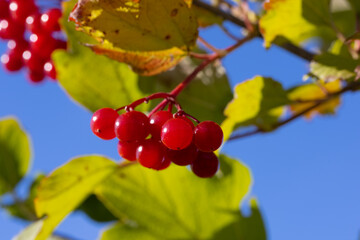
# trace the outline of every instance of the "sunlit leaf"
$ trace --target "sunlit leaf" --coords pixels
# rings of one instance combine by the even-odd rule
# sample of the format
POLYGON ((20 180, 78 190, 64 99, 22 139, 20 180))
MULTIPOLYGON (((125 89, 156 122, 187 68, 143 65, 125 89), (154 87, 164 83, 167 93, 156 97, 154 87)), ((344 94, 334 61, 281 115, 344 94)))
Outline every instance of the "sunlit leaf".
MULTIPOLYGON (((57 71, 57 76, 61 85, 72 98, 92 111, 95 111, 100 108, 107 107, 117 108, 130 103, 144 96, 139 90, 138 85, 137 75, 133 73, 127 65, 119 63, 103 56, 97 55, 91 51, 88 47, 83 46, 80 42, 90 42, 91 44, 92 39, 82 32, 75 31, 74 24, 67 21, 67 17, 63 17, 61 21, 63 28, 68 38, 69 48, 68 52, 62 51, 56 52, 53 56, 57 71)), ((68 16, 76 1, 64 2, 64 16, 68 16)))
POLYGON ((267 47, 279 36, 283 37, 294 43, 299 44, 312 37, 321 35, 321 32, 325 32, 328 34, 333 35, 331 27, 331 20, 329 12, 329 0, 319 0, 315 1, 311 0, 270 0, 264 3, 264 7, 266 11, 265 15, 260 19, 260 29, 264 37, 265 43, 267 47))
POLYGON ((194 45, 197 37, 197 25, 195 16, 183 0, 141 0, 143 1, 119 0, 110 1, 104 0, 93 1, 89 0, 80 0, 71 14, 71 18, 76 22, 79 28, 94 37, 98 39, 105 44, 109 44, 117 48, 130 51, 153 51, 169 49, 175 47, 188 49, 194 45))
MULTIPOLYGON (((288 97, 293 101, 297 101, 300 103, 291 104, 290 109, 295 113, 301 112, 310 107, 316 103, 316 100, 320 100, 326 98, 328 93, 333 93, 339 91, 341 88, 341 80, 337 80, 326 83, 321 82, 308 84, 293 88, 288 91, 288 97)), ((339 97, 335 97, 304 115, 305 117, 310 118, 316 114, 333 114, 341 102, 339 97)))
POLYGON ((61 221, 83 201, 89 196, 97 184, 114 172, 117 167, 116 163, 104 157, 98 156, 86 156, 74 159, 57 169, 47 177, 42 180, 38 189, 37 197, 35 200, 35 207, 38 217, 43 217, 44 221, 42 226, 35 239, 38 240, 45 240, 52 232, 61 221))
POLYGON ((258 126, 265 130, 272 127, 270 126, 277 121, 283 112, 282 106, 286 105, 289 101, 281 84, 270 78, 265 78, 257 75, 255 78, 242 82, 235 87, 234 98, 227 106, 224 112, 227 118, 222 125, 224 132, 225 140, 229 137, 232 131, 238 126, 243 125, 243 126, 254 125, 258 126))
POLYGON ((197 23, 196 16, 190 8, 191 1, 175 0, 162 0, 124 1, 120 0, 112 1, 101 0, 97 1, 84 0, 80 0, 74 10, 72 11, 70 19, 75 21, 80 29, 96 39, 101 43, 99 46, 92 46, 96 53, 103 54, 121 62, 131 65, 135 72, 144 75, 153 75, 167 70, 176 65, 183 57, 187 55, 187 50, 193 47, 197 38, 197 23))
MULTIPOLYGON (((16 236, 11 239, 13 240, 35 240, 37 236, 40 232, 44 224, 44 220, 39 220, 31 224, 20 233, 16 236)), ((48 240, 67 240, 67 239, 62 237, 56 236, 51 236, 46 239, 48 240)))
POLYGON ((104 233, 102 240, 117 239, 116 236, 124 236, 128 239, 210 239, 214 234, 237 220, 241 201, 249 190, 251 181, 249 170, 239 162, 222 155, 220 159, 221 172, 216 176, 210 179, 200 179, 187 169, 173 165, 165 171, 158 172, 135 165, 123 168, 102 183, 95 191, 100 200, 122 221, 123 225, 118 225, 104 233))
POLYGON ((312 74, 316 75, 319 79, 328 80, 334 80, 339 78, 343 79, 347 79, 351 78, 355 76, 355 68, 360 64, 360 60, 354 60, 350 57, 345 57, 329 53, 325 53, 315 57, 315 59, 311 62, 310 66, 310 70, 312 74))
POLYGON ((133 71, 141 75, 149 76, 158 74, 167 70, 177 65, 177 64, 188 54, 178 48, 173 48, 165 50, 159 51, 148 52, 130 51, 125 51, 118 48, 105 48, 98 45, 92 45, 91 48, 95 53, 99 54, 104 55, 120 62, 123 62, 130 65, 133 71))
POLYGON ((29 138, 18 122, 15 118, 5 118, 0 120, 0 195, 7 192, 12 190, 23 177, 27 172, 30 164, 31 156, 31 149, 30 145, 29 138))

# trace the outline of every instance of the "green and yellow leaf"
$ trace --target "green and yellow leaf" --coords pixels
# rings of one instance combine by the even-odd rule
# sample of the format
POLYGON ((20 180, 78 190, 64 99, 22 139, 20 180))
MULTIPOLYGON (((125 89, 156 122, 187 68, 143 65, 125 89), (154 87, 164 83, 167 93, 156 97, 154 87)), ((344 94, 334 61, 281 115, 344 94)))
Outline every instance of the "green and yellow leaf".
POLYGON ((44 240, 48 238, 60 222, 92 193, 94 188, 101 182, 117 169, 117 164, 107 158, 99 156, 86 156, 74 159, 57 169, 47 177, 42 180, 38 189, 37 197, 35 200, 35 208, 38 217, 43 217, 43 223, 34 240, 44 240))
MULTIPOLYGON (((224 231, 221 236, 233 230, 229 226, 238 223, 240 212, 238 207, 249 190, 251 183, 250 173, 247 167, 235 160, 221 154, 220 159, 221 172, 216 176, 210 179, 201 179, 185 168, 173 165, 165 171, 159 172, 136 165, 120 169, 96 188, 95 193, 110 211, 122 221, 103 233, 102 240, 116 239, 120 236, 127 239, 210 239, 219 232, 224 231)), ((264 234, 262 219, 258 217, 252 225, 257 227, 250 228, 244 223, 237 225, 239 231, 232 232, 234 239, 265 239, 265 235, 259 238, 252 238, 260 232, 264 234)))
POLYGON ((234 94, 234 98, 227 106, 224 113, 227 118, 222 125, 224 132, 224 138, 227 139, 235 128, 242 126, 255 125, 265 130, 271 130, 272 123, 276 122, 283 112, 283 108, 289 101, 286 95, 286 93, 281 84, 270 78, 265 78, 257 75, 255 78, 242 82, 235 87, 234 94))
POLYGON ((266 12, 260 20, 260 30, 264 38, 266 47, 269 47, 274 40, 278 37, 282 37, 287 39, 296 44, 299 44, 315 36, 320 36, 324 33, 334 35, 330 27, 331 25, 331 20, 329 12, 329 0, 320 0, 316 1, 308 0, 270 0, 264 3, 264 8, 266 12))
POLYGON ((14 118, 5 118, 0 120, 0 195, 13 190, 18 183, 24 176, 28 171, 31 160, 31 148, 29 138, 26 133, 22 128, 18 121, 14 118))
MULTIPOLYGON (((327 93, 333 93, 339 91, 341 88, 341 82, 338 78, 337 80, 325 83, 321 81, 314 83, 308 84, 293 88, 288 91, 288 96, 292 101, 296 101, 300 102, 290 105, 291 112, 297 113, 301 112, 315 104, 317 100, 321 100, 327 97, 327 93)), ((306 114, 305 115, 306 118, 310 118, 317 114, 334 114, 341 102, 340 97, 336 97, 314 109, 306 114)))

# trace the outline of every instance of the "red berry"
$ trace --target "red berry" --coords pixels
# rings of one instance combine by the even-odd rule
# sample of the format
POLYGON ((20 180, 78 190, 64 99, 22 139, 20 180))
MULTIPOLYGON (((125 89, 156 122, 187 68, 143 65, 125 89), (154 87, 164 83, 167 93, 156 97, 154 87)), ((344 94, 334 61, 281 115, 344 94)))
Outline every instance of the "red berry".
POLYGON ((153 139, 146 139, 146 140, 142 142, 142 144, 138 147, 137 152, 137 159, 142 166, 149 168, 159 168, 163 162, 165 149, 163 145, 158 141, 153 139))
POLYGON ((170 119, 172 119, 172 113, 168 111, 160 111, 155 113, 151 116, 150 117, 150 130, 152 137, 156 139, 160 139, 161 130, 164 123, 170 119))
POLYGON ((59 39, 57 39, 56 42, 56 49, 61 49, 66 50, 67 48, 67 42, 59 39))
POLYGON ((38 83, 42 82, 45 76, 43 71, 35 71, 29 70, 28 75, 28 80, 32 83, 38 83))
POLYGON ((43 30, 41 22, 41 16, 38 12, 27 17, 25 23, 26 21, 26 26, 27 30, 28 30, 33 33, 38 34, 42 32, 43 30))
POLYGON ((165 158, 164 158, 162 162, 157 166, 153 167, 153 169, 158 170, 158 171, 163 170, 169 167, 171 163, 171 161, 165 158))
POLYGON ((198 151, 194 144, 192 144, 186 148, 182 150, 175 150, 167 149, 166 153, 165 154, 165 159, 169 160, 170 161, 177 165, 181 166, 185 166, 190 164, 196 159, 198 151))
POLYGON ((0 0, 0 19, 4 19, 9 17, 10 16, 9 11, 9 4, 7 0, 0 0))
POLYGON ((35 52, 27 50, 23 52, 22 57, 26 66, 27 66, 29 70, 37 72, 43 72, 44 70, 45 59, 35 52))
POLYGON ((14 20, 20 23, 24 23, 26 18, 30 15, 36 12, 37 12, 37 8, 33 0, 25 0, 27 1, 21 0, 10 0, 9 5, 10 14, 14 20))
POLYGON ((197 147, 200 151, 207 152, 212 152, 218 149, 221 145, 223 138, 223 132, 220 126, 216 123, 212 121, 204 121, 197 125, 194 131, 194 142, 197 147))
POLYGON ((173 150, 180 150, 185 148, 189 146, 192 141, 193 135, 193 131, 191 126, 185 120, 178 118, 174 118, 176 119, 171 119, 169 120, 163 125, 161 133, 161 140, 166 147, 173 150))
POLYGON ((8 49, 16 53, 17 55, 22 56, 23 52, 27 49, 28 49, 29 45, 27 41, 23 38, 18 38, 20 39, 10 40, 8 41, 7 45, 8 49))
POLYGON ((49 77, 54 80, 58 79, 56 77, 57 75, 55 67, 52 61, 49 61, 44 64, 44 69, 45 75, 49 77))
POLYGON ((62 14, 61 10, 59 9, 54 8, 47 11, 47 12, 41 15, 41 19, 42 25, 43 26, 45 30, 50 31, 48 32, 58 31, 60 30, 59 19, 61 18, 62 14))
POLYGON ((17 71, 21 69, 23 65, 23 62, 21 56, 20 56, 15 53, 11 51, 10 52, 2 55, 0 59, 1 61, 1 62, 8 71, 13 72, 17 71))
POLYGON ((149 120, 147 116, 144 113, 136 111, 131 111, 120 115, 116 120, 115 125, 115 131, 116 135, 120 140, 125 141, 139 141, 143 140, 148 136, 150 131, 149 120))
POLYGON ((210 152, 200 152, 199 150, 197 157, 193 163, 192 162, 191 168, 195 175, 202 178, 209 178, 215 175, 218 169, 219 165, 219 161, 217 157, 214 153, 210 152))
POLYGON ((120 141, 118 143, 118 152, 121 157, 130 161, 134 161, 137 159, 136 156, 137 148, 139 147, 140 143, 139 141, 128 142, 120 141))
POLYGON ((51 57, 51 53, 56 49, 56 39, 54 39, 51 35, 47 34, 43 33, 45 34, 31 34, 30 37, 30 45, 32 50, 41 56, 46 59, 48 59, 51 57))
POLYGON ((93 115, 91 119, 91 124, 90 122, 91 129, 96 136, 105 140, 109 140, 115 138, 115 136, 114 125, 116 120, 119 115, 114 109, 108 108, 103 108, 98 110, 93 114, 93 115))
POLYGON ((16 22, 10 19, 4 19, 0 21, 0 38, 7 39, 18 39, 23 37, 24 35, 25 28, 23 25, 16 22))

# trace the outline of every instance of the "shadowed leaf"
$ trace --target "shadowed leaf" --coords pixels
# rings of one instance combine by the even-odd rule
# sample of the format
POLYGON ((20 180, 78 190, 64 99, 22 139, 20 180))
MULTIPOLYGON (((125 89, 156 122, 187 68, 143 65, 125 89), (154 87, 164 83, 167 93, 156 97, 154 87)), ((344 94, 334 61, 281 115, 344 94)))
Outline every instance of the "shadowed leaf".
POLYGON ((18 122, 15 118, 5 118, 0 120, 0 195, 7 192, 11 191, 23 177, 27 172, 30 164, 31 156, 31 149, 30 145, 29 138, 18 122))

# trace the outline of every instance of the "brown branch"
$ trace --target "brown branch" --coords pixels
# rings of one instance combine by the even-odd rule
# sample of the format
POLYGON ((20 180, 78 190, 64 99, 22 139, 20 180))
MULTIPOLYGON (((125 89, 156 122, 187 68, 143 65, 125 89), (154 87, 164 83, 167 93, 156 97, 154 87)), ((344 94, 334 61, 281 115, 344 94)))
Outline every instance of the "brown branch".
MULTIPOLYGON (((307 108, 302 111, 297 113, 290 117, 280 122, 279 122, 271 127, 271 131, 275 130, 280 127, 289 123, 308 113, 314 109, 334 98, 337 97, 346 92, 353 91, 357 90, 360 86, 360 82, 354 82, 350 84, 349 84, 345 87, 339 91, 332 93, 329 94, 326 98, 319 100, 318 100, 311 106, 307 108)), ((242 138, 258 134, 258 133, 262 133, 271 132, 269 131, 265 131, 259 128, 256 129, 245 133, 236 134, 232 136, 228 139, 228 141, 242 138)))
MULTIPOLYGON (((245 22, 229 13, 222 10, 216 7, 210 5, 201 1, 202 0, 193 0, 193 4, 199 7, 209 11, 217 15, 222 17, 223 19, 231 22, 234 24, 243 28, 247 28, 245 22)), ((277 46, 304 59, 305 60, 309 61, 313 60, 315 54, 312 53, 289 42, 285 43, 277 46)), ((256 33, 256 37, 263 38, 259 31, 257 30, 256 29, 257 35, 256 33)))

